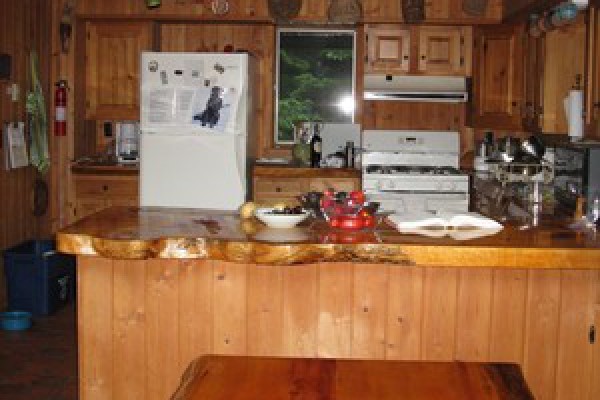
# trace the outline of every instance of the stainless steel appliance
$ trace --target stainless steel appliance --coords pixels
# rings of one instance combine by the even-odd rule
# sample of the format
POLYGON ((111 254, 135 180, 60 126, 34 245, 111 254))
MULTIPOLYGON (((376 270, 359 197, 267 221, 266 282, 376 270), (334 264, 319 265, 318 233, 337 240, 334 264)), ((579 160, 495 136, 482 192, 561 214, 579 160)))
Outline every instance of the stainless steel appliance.
POLYGON ((467 79, 463 77, 447 76, 421 76, 393 75, 370 75, 365 75, 364 82, 364 100, 370 100, 424 102, 461 103, 468 101, 467 79))
POLYGON ((555 198, 559 205, 568 211, 574 211, 579 197, 583 197, 587 206, 586 212, 589 212, 595 198, 600 197, 600 142, 579 142, 577 143, 566 143, 556 145, 554 153, 554 190, 555 198))
POLYGON ((364 130, 362 140, 362 183, 367 199, 381 203, 381 209, 385 211, 403 212, 424 211, 438 212, 443 211, 454 211, 461 212, 468 211, 469 203, 469 176, 459 170, 459 136, 457 132, 410 131, 400 130, 393 131, 375 130, 364 130))
POLYGON ((118 163, 137 163, 139 160, 139 123, 136 121, 122 121, 115 123, 116 132, 115 151, 118 163))

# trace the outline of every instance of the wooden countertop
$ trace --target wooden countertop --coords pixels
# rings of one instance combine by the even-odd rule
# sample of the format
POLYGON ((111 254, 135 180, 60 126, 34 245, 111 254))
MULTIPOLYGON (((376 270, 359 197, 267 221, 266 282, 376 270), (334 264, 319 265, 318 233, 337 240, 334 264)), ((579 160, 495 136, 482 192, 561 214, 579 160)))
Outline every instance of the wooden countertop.
POLYGON ((220 356, 204 356, 192 362, 183 376, 181 386, 173 396, 173 400, 198 400, 202 399, 223 400, 237 398, 252 400, 295 398, 309 400, 344 400, 429 399, 529 400, 533 398, 518 365, 496 363, 354 360, 281 358, 220 356))
POLYGON ((253 170, 253 176, 270 177, 308 178, 361 178, 361 171, 357 169, 341 168, 314 168, 298 167, 291 164, 289 165, 254 165, 253 170))
POLYGON ((508 221, 502 231, 494 235, 470 240, 456 240, 448 237, 438 238, 402 234, 383 221, 375 229, 355 232, 330 229, 324 221, 310 219, 291 231, 267 228, 255 219, 242 220, 234 213, 185 209, 113 207, 83 219, 59 232, 57 236, 58 250, 67 253, 81 255, 97 255, 110 258, 125 259, 172 258, 211 259, 244 263, 279 265, 333 261, 388 262, 407 265, 449 267, 550 268, 600 269, 600 236, 591 231, 576 232, 568 227, 569 221, 552 218, 540 221, 538 227, 521 226, 508 221))

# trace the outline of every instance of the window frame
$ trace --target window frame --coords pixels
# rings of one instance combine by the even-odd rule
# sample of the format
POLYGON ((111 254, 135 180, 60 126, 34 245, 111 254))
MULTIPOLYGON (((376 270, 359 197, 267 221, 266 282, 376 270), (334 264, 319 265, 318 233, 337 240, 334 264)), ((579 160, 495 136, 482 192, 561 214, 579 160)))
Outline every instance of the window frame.
POLYGON ((350 123, 354 123, 356 118, 357 99, 356 98, 357 48, 357 30, 348 28, 333 28, 329 29, 325 28, 295 27, 279 27, 276 31, 275 80, 274 87, 274 119, 273 140, 275 146, 286 146, 293 145, 294 141, 287 141, 279 140, 279 132, 278 128, 279 114, 279 91, 280 69, 280 43, 281 33, 288 32, 328 33, 344 33, 352 36, 352 82, 351 95, 355 103, 354 109, 352 113, 350 123))

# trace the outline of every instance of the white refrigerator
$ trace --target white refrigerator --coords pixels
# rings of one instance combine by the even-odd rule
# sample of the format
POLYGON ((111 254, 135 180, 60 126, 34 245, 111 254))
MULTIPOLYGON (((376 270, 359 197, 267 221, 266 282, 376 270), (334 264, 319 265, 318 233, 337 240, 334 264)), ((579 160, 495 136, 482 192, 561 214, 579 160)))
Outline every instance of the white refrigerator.
POLYGON ((244 53, 195 53, 143 52, 141 58, 140 170, 140 206, 147 206, 235 210, 247 199, 249 187, 249 167, 253 161, 254 123, 255 118, 251 118, 254 81, 252 57, 244 53))

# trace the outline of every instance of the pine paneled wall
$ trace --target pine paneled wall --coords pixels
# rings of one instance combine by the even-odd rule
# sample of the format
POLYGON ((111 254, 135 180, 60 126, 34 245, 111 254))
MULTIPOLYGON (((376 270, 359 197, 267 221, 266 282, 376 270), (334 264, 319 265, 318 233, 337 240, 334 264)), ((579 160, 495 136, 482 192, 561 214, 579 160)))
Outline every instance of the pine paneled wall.
MULTIPOLYGON (((49 0, 1 0, 0 5, 0 53, 9 54, 12 58, 12 71, 10 79, 0 81, 0 122, 26 121, 25 102, 27 92, 30 88, 29 54, 33 48, 37 51, 40 61, 40 72, 46 95, 46 101, 49 102, 49 43, 47 39, 51 20, 49 0), (20 91, 18 101, 13 102, 6 90, 14 83, 18 84, 20 91)), ((37 174, 32 166, 8 171, 5 168, 4 147, 0 153, 0 250, 2 251, 22 241, 44 235, 45 218, 34 218, 32 211, 32 188, 37 174)), ((5 302, 5 278, 3 265, 0 271, 0 310, 5 302)), ((0 260, 0 266, 4 261, 0 260)))

